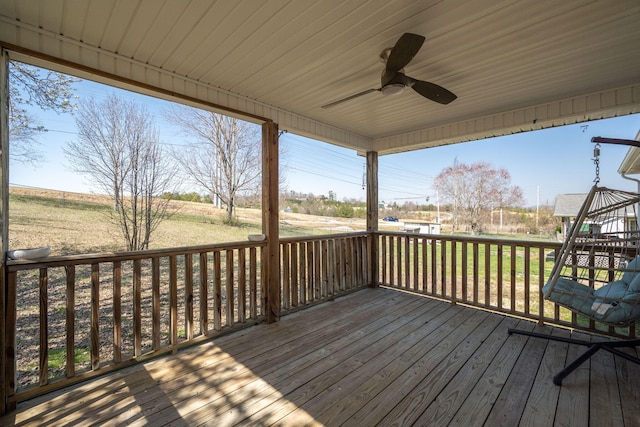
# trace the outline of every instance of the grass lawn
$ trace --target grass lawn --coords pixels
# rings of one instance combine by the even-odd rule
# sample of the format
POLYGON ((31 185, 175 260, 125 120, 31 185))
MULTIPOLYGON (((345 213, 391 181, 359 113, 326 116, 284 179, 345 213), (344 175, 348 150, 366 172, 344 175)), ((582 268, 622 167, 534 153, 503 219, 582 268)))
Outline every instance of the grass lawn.
MULTIPOLYGON (((45 246, 51 247, 52 255, 63 255, 122 251, 126 249, 120 228, 111 218, 112 209, 108 198, 94 195, 71 195, 58 192, 31 194, 23 190, 10 193, 9 214, 9 249, 31 248, 45 246)), ((152 234, 150 245, 151 249, 243 241, 247 240, 247 235, 261 233, 261 212, 256 209, 238 209, 238 224, 233 226, 224 224, 225 211, 208 204, 185 202, 171 202, 172 217, 162 222, 152 234)), ((281 226, 281 236, 319 235, 333 231, 326 218, 291 214, 284 214, 281 226)))

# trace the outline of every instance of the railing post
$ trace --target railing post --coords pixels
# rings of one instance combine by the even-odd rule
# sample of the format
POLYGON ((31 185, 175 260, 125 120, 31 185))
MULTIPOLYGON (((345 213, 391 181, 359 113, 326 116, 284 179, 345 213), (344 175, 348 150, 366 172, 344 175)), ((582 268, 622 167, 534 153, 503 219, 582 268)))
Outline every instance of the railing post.
POLYGON ((378 239, 377 233, 378 229, 378 153, 374 151, 369 151, 366 156, 367 162, 366 170, 367 184, 367 197, 366 201, 367 207, 367 230, 369 234, 367 238, 368 254, 368 265, 370 282, 370 286, 375 287, 379 286, 379 270, 378 239))
POLYGON ((262 229, 267 238, 267 243, 263 250, 263 270, 265 274, 261 279, 262 283, 264 308, 267 322, 271 323, 276 321, 280 315, 280 259, 279 252, 280 248, 279 241, 279 184, 278 125, 271 121, 267 121, 262 126, 262 229))
POLYGON ((8 248, 8 224, 9 156, 9 59, 7 50, 0 48, 0 187, 0 226, 2 255, 0 259, 0 416, 15 408, 15 402, 10 403, 8 398, 15 393, 15 357, 11 354, 14 350, 14 342, 10 342, 8 338, 16 336, 10 332, 14 330, 15 324, 10 323, 12 318, 15 322, 15 317, 10 315, 11 310, 15 310, 15 302, 10 299, 11 295, 15 296, 15 289, 10 289, 11 284, 8 280, 6 266, 6 255, 8 248))

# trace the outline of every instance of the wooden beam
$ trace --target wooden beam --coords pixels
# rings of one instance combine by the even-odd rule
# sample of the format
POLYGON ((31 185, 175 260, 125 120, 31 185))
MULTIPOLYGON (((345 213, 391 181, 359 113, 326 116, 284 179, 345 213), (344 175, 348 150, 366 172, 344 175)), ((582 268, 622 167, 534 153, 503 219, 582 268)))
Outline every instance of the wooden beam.
POLYGON ((367 162, 366 170, 367 188, 367 230, 370 234, 368 238, 368 254, 370 285, 373 287, 377 287, 379 283, 378 264, 378 251, 377 238, 375 234, 378 230, 378 153, 374 151, 369 151, 366 156, 367 162))
POLYGON ((2 252, 0 259, 0 415, 15 408, 15 402, 10 405, 7 397, 14 394, 15 378, 8 378, 9 375, 13 376, 14 368, 9 369, 8 363, 15 363, 15 358, 7 359, 7 348, 14 349, 14 343, 7 343, 7 318, 9 305, 15 308, 15 301, 10 303, 7 296, 16 294, 9 291, 7 287, 5 258, 8 248, 8 201, 9 179, 8 175, 9 133, 9 89, 8 85, 9 75, 9 59, 7 51, 0 48, 0 236, 2 252))
POLYGON ((280 268, 279 245, 279 168, 278 145, 278 125, 271 121, 267 121, 262 126, 262 215, 262 230, 267 239, 267 243, 263 250, 262 263, 263 261, 262 291, 263 307, 267 322, 271 323, 278 320, 280 312, 280 268))

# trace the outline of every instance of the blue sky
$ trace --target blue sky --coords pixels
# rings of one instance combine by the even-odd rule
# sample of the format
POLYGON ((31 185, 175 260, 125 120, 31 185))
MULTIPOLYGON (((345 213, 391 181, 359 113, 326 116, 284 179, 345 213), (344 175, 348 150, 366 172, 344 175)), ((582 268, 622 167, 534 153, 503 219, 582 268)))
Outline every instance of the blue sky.
MULTIPOLYGON (((599 136, 613 138, 634 139, 640 129, 640 114, 627 116, 512 135, 379 157, 379 200, 400 203, 410 200, 435 203, 436 194, 432 185, 433 177, 456 160, 462 163, 488 162, 495 167, 503 167, 510 172, 513 184, 522 188, 527 206, 552 205, 557 194, 587 192, 592 184, 595 174, 592 137, 599 136)), ((366 195, 363 185, 365 159, 350 150, 291 134, 285 133, 280 140, 285 152, 282 160, 286 165, 286 185, 288 190, 319 195, 334 192, 339 200, 351 198, 364 200, 366 195)), ((75 192, 96 192, 85 177, 77 175, 71 171, 63 152, 66 143, 77 138, 73 116, 32 110, 49 131, 40 136, 40 148, 47 160, 37 167, 16 163, 10 165, 10 184, 75 192)), ((98 101, 114 91, 145 106, 156 119, 162 143, 171 146, 186 144, 179 130, 170 126, 162 116, 168 105, 165 101, 122 91, 88 81, 76 85, 76 93, 81 98, 94 96, 98 101)), ((620 177, 616 172, 628 149, 626 146, 602 145, 600 160, 600 185, 629 190, 637 190, 636 184, 620 177)), ((188 186, 183 191, 200 191, 196 187, 188 186)))
MULTIPOLYGON (((640 129, 640 114, 627 116, 512 135, 379 157, 379 199, 389 202, 395 201, 399 203, 409 200, 423 201, 430 196, 430 202, 435 203, 436 194, 432 185, 434 177, 445 167, 453 164, 455 160, 462 163, 488 162, 497 168, 502 167, 510 172, 513 184, 522 188, 528 206, 534 206, 538 203, 553 205, 556 194, 588 192, 595 177, 592 136, 600 136, 612 138, 634 139, 640 129)), ((287 155, 289 189, 324 194, 334 191, 339 199, 348 198, 365 198, 365 192, 362 188, 364 158, 356 156, 352 151, 313 141, 293 135, 284 135, 281 139, 291 149, 287 155)), ((636 191, 636 184, 620 177, 617 170, 628 149, 626 146, 602 145, 600 159, 600 185, 636 191)))

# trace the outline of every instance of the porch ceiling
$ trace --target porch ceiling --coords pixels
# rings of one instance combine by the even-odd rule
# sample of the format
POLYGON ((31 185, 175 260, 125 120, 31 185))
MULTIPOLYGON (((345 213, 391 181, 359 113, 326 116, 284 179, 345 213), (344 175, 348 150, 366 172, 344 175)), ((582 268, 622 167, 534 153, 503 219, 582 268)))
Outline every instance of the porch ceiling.
POLYGON ((384 154, 640 112, 640 3, 636 0, 569 0, 552 3, 510 0, 395 0, 326 0, 319 2, 280 0, 218 2, 204 1, 4 0, 0 2, 0 42, 11 51, 12 58, 43 65, 43 60, 55 60, 57 68, 104 82, 130 88, 168 98, 177 97, 250 115, 253 120, 272 119, 283 129, 364 152, 371 150, 384 154), (382 65, 377 54, 391 45, 406 31, 426 36, 426 43, 405 70, 409 76, 443 85, 459 97, 445 106, 426 100, 410 90, 391 98, 374 92, 326 110, 320 106, 361 91, 379 87, 382 65))

